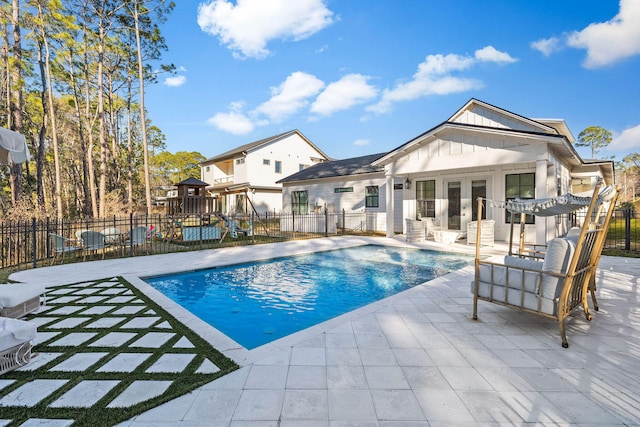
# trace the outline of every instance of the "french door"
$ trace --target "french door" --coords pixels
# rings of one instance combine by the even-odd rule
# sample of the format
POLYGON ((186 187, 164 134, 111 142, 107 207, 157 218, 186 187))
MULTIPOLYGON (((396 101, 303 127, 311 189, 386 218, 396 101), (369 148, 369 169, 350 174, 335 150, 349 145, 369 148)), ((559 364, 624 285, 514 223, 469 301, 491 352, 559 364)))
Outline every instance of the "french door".
MULTIPOLYGON (((460 179, 449 179, 444 181, 443 201, 446 224, 445 225, 446 229, 453 230, 465 231, 468 222, 477 220, 478 211, 477 206, 477 201, 478 197, 487 198, 488 185, 489 181, 487 178, 462 178, 460 179)), ((483 219, 486 219, 486 208, 483 211, 483 219)))

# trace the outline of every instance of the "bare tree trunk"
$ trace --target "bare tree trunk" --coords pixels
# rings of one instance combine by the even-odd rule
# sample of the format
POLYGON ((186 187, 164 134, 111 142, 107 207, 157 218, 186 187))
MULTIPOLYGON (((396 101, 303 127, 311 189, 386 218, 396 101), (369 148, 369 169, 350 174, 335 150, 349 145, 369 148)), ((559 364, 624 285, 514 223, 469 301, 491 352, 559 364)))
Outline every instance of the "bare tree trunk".
MULTIPOLYGON (((12 89, 11 104, 11 129, 18 132, 22 132, 22 114, 24 101, 22 87, 23 83, 22 62, 22 53, 20 27, 19 21, 20 15, 20 9, 19 0, 12 0, 12 7, 13 45, 14 74, 15 78, 12 89)), ((22 168, 21 164, 12 163, 10 166, 10 182, 12 197, 12 202, 15 203, 23 193, 22 168)))
POLYGON ((133 150, 131 114, 131 76, 127 80, 127 202, 129 210, 129 213, 133 213, 134 209, 133 202, 133 150))
POLYGON ((40 207, 44 207, 45 199, 44 194, 43 175, 45 148, 46 126, 48 115, 48 110, 46 100, 46 82, 44 65, 42 55, 42 43, 38 42, 38 59, 39 69, 42 87, 41 94, 41 103, 43 110, 43 118, 38 137, 38 142, 36 158, 36 188, 37 202, 40 207))
POLYGON ((88 144, 86 153, 87 159, 87 164, 89 175, 88 189, 90 194, 92 217, 98 217, 98 204, 96 195, 95 174, 95 170, 93 164, 93 129, 90 111, 90 98, 89 71, 89 58, 88 51, 89 47, 87 43, 87 29, 85 26, 84 30, 84 34, 85 82, 85 119, 87 124, 88 144))
POLYGON ((140 89, 140 103, 140 118, 142 135, 145 185, 145 190, 147 210, 148 215, 152 215, 152 206, 150 180, 148 144, 147 137, 146 116, 145 112, 144 77, 141 42, 139 24, 139 19, 138 0, 134 0, 134 11, 133 15, 135 24, 135 31, 138 62, 138 73, 140 89))
MULTIPOLYGON (((97 79, 98 99, 98 112, 100 155, 99 180, 99 192, 98 196, 100 201, 99 206, 99 217, 103 218, 105 214, 106 186, 107 153, 108 147, 105 133, 104 100, 103 80, 104 76, 104 51, 105 37, 102 21, 99 26, 98 61, 97 79)), ((101 15, 100 20, 103 20, 101 15)))
MULTIPOLYGON (((46 85, 47 91, 51 125, 51 135, 54 154, 55 188, 55 198, 57 217, 58 221, 62 221, 63 217, 63 210, 61 184, 59 149, 57 135, 57 128, 56 117, 54 107, 54 98, 52 89, 50 61, 50 53, 47 36, 43 26, 40 28, 45 50, 45 58, 46 85)), ((40 3, 38 3, 38 12, 40 20, 44 23, 44 18, 40 3)))

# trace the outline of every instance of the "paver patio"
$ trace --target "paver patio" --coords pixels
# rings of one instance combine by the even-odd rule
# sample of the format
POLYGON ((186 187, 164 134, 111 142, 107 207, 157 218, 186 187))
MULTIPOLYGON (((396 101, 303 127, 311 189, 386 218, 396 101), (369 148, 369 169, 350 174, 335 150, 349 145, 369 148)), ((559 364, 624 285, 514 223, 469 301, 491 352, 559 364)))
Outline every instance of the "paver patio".
MULTIPOLYGON (((640 260, 603 256, 598 273, 598 298, 600 309, 590 323, 577 310, 567 324, 568 350, 561 347, 557 322, 480 301, 478 322, 471 319, 473 265, 249 352, 149 287, 138 277, 366 243, 405 244, 393 239, 349 237, 321 239, 207 251, 92 262, 38 269, 13 274, 12 279, 25 282, 43 282, 52 285, 102 278, 104 271, 124 277, 192 330, 241 366, 241 368, 184 395, 119 425, 123 426, 390 426, 509 425, 598 425, 617 426, 640 425, 640 394, 638 383, 640 368, 640 260)), ((38 383, 33 389, 43 393, 54 384, 38 383)), ((451 245, 443 249, 469 251, 463 245, 451 245)), ((160 368, 181 362, 157 360, 160 368)), ((136 306, 135 298, 121 308, 136 306)), ((65 314, 59 309, 55 315, 64 320, 65 314)), ((429 243, 410 246, 429 247, 429 243)))

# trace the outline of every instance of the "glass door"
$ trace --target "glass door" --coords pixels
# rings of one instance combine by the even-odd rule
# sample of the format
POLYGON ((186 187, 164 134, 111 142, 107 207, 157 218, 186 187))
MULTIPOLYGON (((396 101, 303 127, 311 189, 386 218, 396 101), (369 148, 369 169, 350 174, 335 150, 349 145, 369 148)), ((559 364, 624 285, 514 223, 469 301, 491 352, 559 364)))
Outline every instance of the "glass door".
MULTIPOLYGON (((453 230, 466 231, 468 221, 477 221, 478 212, 477 199, 480 197, 487 199, 488 183, 487 179, 464 178, 457 180, 445 180, 446 229, 453 230)), ((481 217, 486 220, 486 204, 481 217)))
POLYGON ((462 191, 461 193, 462 186, 461 181, 448 181, 446 184, 447 197, 448 201, 447 218, 447 229, 452 230, 461 230, 462 220, 461 216, 462 214, 461 204, 462 200, 462 191))

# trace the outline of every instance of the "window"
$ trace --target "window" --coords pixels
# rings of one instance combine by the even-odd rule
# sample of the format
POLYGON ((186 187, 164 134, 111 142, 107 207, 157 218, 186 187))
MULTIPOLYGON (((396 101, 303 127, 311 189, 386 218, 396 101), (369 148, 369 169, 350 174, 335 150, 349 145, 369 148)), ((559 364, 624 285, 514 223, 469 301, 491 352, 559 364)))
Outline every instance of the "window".
POLYGON ((270 159, 263 159, 263 165, 268 165, 266 166, 270 165, 270 159))
POLYGON ((292 191, 292 212, 295 214, 304 214, 308 213, 308 195, 307 191, 292 191))
MULTIPOLYGON (((506 200, 509 201, 517 198, 522 199, 533 199, 535 196, 535 173, 524 173, 522 174, 514 174, 506 175, 505 188, 506 200)), ((525 224, 534 224, 534 217, 531 215, 526 215, 525 224)), ((511 216, 510 212, 506 211, 505 219, 506 223, 511 223, 511 216)))
POLYGON ((308 165, 303 164, 299 164, 299 171, 301 171, 308 167, 308 165))
POLYGON ((416 181, 416 200, 417 218, 426 217, 435 218, 435 180, 426 180, 424 181, 416 181))
POLYGON ((379 207, 379 186, 366 186, 365 191, 365 207, 370 208, 375 208, 379 207))
POLYGON ((276 160, 275 163, 275 173, 282 173, 282 162, 276 160))
POLYGON ((337 188, 334 188, 334 193, 342 193, 353 192, 353 187, 341 187, 337 188))
POLYGON ((245 162, 245 158, 240 158, 236 159, 236 165, 244 164, 245 162))
POLYGON ((210 170, 210 166, 206 166, 206 172, 209 172, 210 170))
MULTIPOLYGON (((477 221, 478 213, 478 198, 481 198, 486 201, 487 193, 487 180, 472 180, 472 221, 477 221)), ((486 220, 486 216, 487 210, 486 202, 483 202, 482 217, 481 219, 486 220)))

